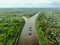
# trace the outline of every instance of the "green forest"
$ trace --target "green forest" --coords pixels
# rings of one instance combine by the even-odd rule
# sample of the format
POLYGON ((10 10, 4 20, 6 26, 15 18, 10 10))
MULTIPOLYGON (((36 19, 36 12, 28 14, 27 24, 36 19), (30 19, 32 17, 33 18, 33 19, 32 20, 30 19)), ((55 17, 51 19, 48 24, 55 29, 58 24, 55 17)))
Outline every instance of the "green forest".
MULTIPOLYGON (((19 9, 19 8, 18 9, 17 8, 12 8, 10 9, 9 7, 8 9, 0 9, 0 45, 16 45, 17 42, 17 43, 19 38, 20 38, 22 31, 26 23, 25 20, 22 17, 25 16, 28 20, 30 17, 34 16, 35 14, 39 12, 38 16, 36 17, 36 20, 35 20, 35 28, 36 28, 36 33, 37 33, 38 41, 40 45, 60 45, 60 10, 59 9, 50 9, 50 8, 26 8, 26 9, 25 8, 19 9)), ((31 33, 32 32, 32 29, 30 29, 30 28, 33 28, 31 27, 28 29, 31 30, 29 33, 31 33, 31 35, 34 33, 31 33)), ((27 33, 28 33, 28 32, 27 33)), ((27 37, 28 38, 28 37, 27 37)))
POLYGON ((46 12, 42 11, 41 11, 36 20, 36 30, 37 32, 40 45, 60 45, 60 14, 59 16, 60 13, 57 11, 44 11, 46 12))

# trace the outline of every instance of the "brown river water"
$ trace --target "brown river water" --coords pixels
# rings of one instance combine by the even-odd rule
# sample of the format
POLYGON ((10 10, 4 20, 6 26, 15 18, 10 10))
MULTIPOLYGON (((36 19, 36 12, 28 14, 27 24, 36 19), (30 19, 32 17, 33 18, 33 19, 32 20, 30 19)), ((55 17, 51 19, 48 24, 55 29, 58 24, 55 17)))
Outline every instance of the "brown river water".
POLYGON ((30 18, 22 17, 24 18, 26 22, 24 28, 23 29, 20 37, 17 45, 39 45, 39 41, 38 40, 36 31, 35 26, 35 20, 38 15, 38 13, 36 14, 30 18), (29 28, 30 26, 31 28, 32 29, 29 28))

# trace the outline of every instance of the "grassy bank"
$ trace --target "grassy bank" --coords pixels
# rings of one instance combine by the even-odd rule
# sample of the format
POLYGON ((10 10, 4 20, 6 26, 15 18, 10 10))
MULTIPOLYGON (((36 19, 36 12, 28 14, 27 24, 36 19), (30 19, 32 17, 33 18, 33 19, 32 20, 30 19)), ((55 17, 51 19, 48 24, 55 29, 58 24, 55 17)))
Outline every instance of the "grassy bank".
POLYGON ((52 12, 41 12, 38 16, 36 20, 36 30, 38 35, 39 41, 41 45, 60 45, 60 32, 59 29, 60 31, 60 26, 58 25, 59 21, 58 22, 59 18, 59 15, 58 14, 60 13, 52 12), (56 13, 57 15, 58 17, 56 17, 56 13))

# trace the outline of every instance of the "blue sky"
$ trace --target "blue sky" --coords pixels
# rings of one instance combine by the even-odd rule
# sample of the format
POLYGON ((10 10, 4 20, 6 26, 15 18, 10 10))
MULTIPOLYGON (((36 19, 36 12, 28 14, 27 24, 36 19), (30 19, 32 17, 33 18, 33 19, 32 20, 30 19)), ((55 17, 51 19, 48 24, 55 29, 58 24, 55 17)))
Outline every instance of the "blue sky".
POLYGON ((36 8, 45 7, 60 7, 60 0, 0 0, 0 8, 6 8, 19 7, 38 7, 36 8))

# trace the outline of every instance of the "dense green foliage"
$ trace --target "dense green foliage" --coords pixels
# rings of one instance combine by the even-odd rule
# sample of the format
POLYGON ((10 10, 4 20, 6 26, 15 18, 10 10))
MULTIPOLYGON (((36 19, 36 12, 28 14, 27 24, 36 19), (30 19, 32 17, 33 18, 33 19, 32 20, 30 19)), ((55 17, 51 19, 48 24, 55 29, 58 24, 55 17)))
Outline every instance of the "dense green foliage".
MULTIPOLYGON (((2 9, 0 9, 0 45, 14 45, 18 37, 18 35, 20 35, 22 31, 22 29, 24 27, 25 22, 24 19, 21 18, 22 16, 25 16, 28 17, 28 18, 34 15, 36 13, 41 10, 41 11, 43 11, 48 9, 44 9, 42 10, 42 9, 36 9, 36 8, 23 8, 21 9, 21 8, 6 8, 4 9, 2 8, 2 9)), ((41 14, 39 14, 39 16, 37 17, 37 20, 36 20, 37 33, 38 33, 39 38, 41 45, 53 45, 54 44, 54 41, 56 42, 59 42, 56 40, 53 39, 54 38, 54 36, 49 39, 48 39, 48 36, 50 35, 51 36, 51 33, 48 32, 50 32, 54 29, 58 33, 56 34, 57 36, 56 37, 60 36, 59 34, 60 33, 59 29, 60 30, 60 27, 59 28, 57 28, 56 24, 53 24, 53 22, 51 21, 52 20, 52 17, 50 16, 52 14, 48 13, 48 14, 46 14, 46 15, 49 15, 48 17, 47 16, 45 16, 45 13, 41 13, 41 14), (49 17, 51 17, 51 19, 48 19, 49 17), (46 21, 48 22, 46 26, 46 21), (57 29, 59 30, 57 31, 57 29), (49 33, 49 35, 47 35, 49 33), (47 31, 44 31, 47 30, 47 31), (45 20, 47 20, 45 21, 45 20), (53 28, 53 27, 55 27, 53 28), (50 14, 50 15, 49 15, 50 14), (47 28, 48 27, 48 28, 47 28), (44 30, 45 29, 45 30, 44 30), (53 42, 53 43, 52 42, 53 42)), ((60 19, 58 18, 58 19, 56 19, 58 17, 55 15, 55 17, 54 18, 59 21, 60 19), (59 20, 58 20, 59 19, 59 20)), ((60 12, 57 12, 57 14, 60 13, 60 12)), ((49 9, 51 11, 52 9, 49 9)), ((55 10, 55 9, 54 10, 55 10)), ((58 9, 59 10, 59 9, 58 9)), ((56 14, 56 13, 55 13, 56 14)), ((59 17, 59 16, 58 16, 59 17)), ((54 31, 53 31, 54 32, 54 31)), ((57 44, 58 44, 58 43, 57 44)))
POLYGON ((60 45, 60 14, 59 16, 60 13, 55 12, 51 12, 45 11, 46 12, 41 12, 38 16, 36 20, 36 27, 37 31, 36 29, 38 35, 39 41, 41 45, 60 45))
POLYGON ((25 9, 0 9, 0 45, 15 45, 16 42, 19 37, 17 36, 21 34, 22 30, 22 27, 23 29, 25 22, 23 18, 22 20, 22 16, 25 16, 29 18, 29 17, 33 16, 36 12, 35 10, 25 9))
POLYGON ((38 12, 32 11, 30 12, 28 12, 23 15, 27 17, 29 17, 27 18, 31 17, 37 13, 38 12))
POLYGON ((39 11, 36 9, 32 9, 28 8, 30 9, 25 8, 19 9, 21 8, 10 8, 12 9, 9 8, 7 9, 0 9, 0 16, 5 16, 6 15, 8 17, 14 16, 12 17, 17 16, 24 16, 28 17, 28 18, 32 16, 39 11))
POLYGON ((16 41, 16 40, 18 37, 18 35, 20 35, 23 27, 25 23, 24 19, 23 19, 20 17, 8 17, 4 16, 6 17, 0 17, 0 45, 14 45, 16 41))

